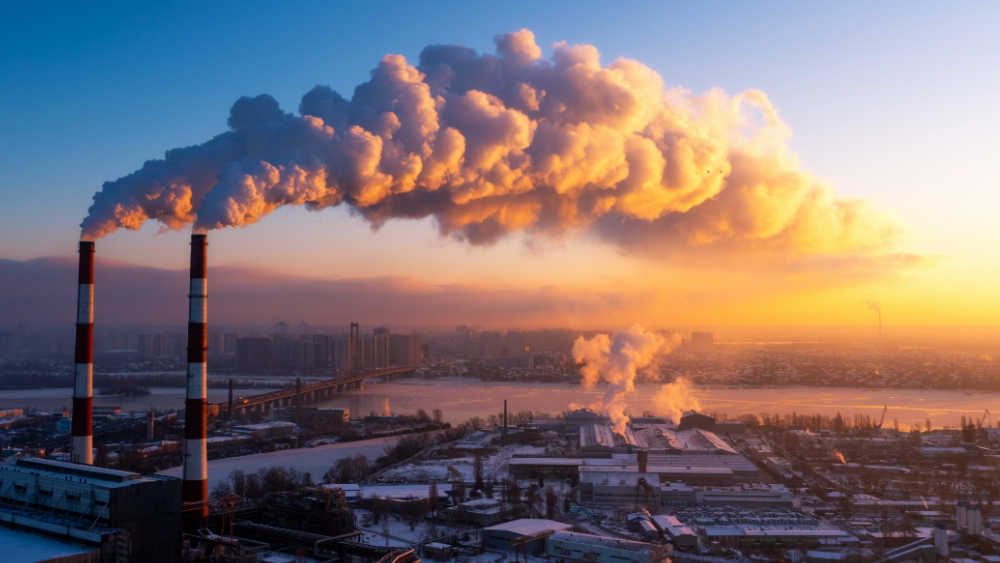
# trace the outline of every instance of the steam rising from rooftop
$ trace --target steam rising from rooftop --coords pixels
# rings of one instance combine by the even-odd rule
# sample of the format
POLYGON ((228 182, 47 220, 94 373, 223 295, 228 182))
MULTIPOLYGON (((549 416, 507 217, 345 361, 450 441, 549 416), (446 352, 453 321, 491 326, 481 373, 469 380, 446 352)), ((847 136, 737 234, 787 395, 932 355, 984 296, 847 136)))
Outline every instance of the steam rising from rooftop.
MULTIPOLYGON (((613 337, 601 333, 589 339, 578 337, 573 345, 572 354, 575 361, 584 364, 581 368, 582 384, 589 388, 602 381, 610 384, 601 405, 596 405, 597 409, 608 416, 615 431, 623 435, 630 418, 627 412, 627 395, 635 390, 635 379, 638 371, 651 365, 659 355, 668 353, 677 343, 676 339, 663 337, 653 332, 647 331, 636 324, 627 330, 615 333, 613 337)), ((681 391, 688 393, 689 389, 683 382, 680 387, 663 386, 655 399, 658 407, 664 407, 673 417, 678 409, 696 407, 698 403, 689 401, 672 392, 681 391)))
POLYGON ((476 244, 490 244, 514 231, 553 236, 586 230, 631 252, 660 255, 672 251, 733 250, 789 256, 877 256, 895 241, 896 226, 858 201, 838 199, 827 185, 801 169, 786 144, 790 132, 763 91, 750 90, 733 95, 714 89, 699 95, 680 88, 666 88, 660 75, 638 61, 622 58, 603 66, 595 46, 556 43, 550 59, 544 59, 532 33, 526 29, 496 37, 496 54, 481 54, 462 46, 434 45, 424 48, 415 67, 400 55, 385 55, 349 101, 326 86, 317 86, 302 97, 298 116, 286 112, 268 95, 241 98, 232 106, 226 131, 200 145, 169 150, 163 159, 150 161, 137 171, 103 185, 82 224, 82 237, 95 240, 120 228, 135 230, 151 218, 174 230, 193 223, 196 231, 252 224, 282 205, 303 205, 312 211, 346 204, 376 227, 391 219, 433 217, 442 233, 476 244))

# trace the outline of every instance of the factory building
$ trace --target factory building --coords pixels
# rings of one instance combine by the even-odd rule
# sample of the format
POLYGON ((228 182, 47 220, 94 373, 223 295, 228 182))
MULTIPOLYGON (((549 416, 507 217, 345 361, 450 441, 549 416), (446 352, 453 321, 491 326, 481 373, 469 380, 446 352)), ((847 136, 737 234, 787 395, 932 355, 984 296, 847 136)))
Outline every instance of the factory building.
MULTIPOLYGON (((737 454, 703 455, 677 455, 647 454, 643 473, 656 473, 662 482, 683 481, 688 484, 705 485, 726 485, 759 481, 760 476, 759 469, 744 456, 737 454)), ((511 458, 508 463, 511 474, 518 478, 534 478, 550 476, 570 477, 581 474, 585 471, 608 471, 639 472, 639 463, 637 454, 616 454, 609 457, 579 458, 541 457, 511 458)))
POLYGON ((543 519, 519 519, 487 527, 481 530, 481 536, 482 546, 485 551, 499 551, 516 553, 524 555, 539 555, 545 551, 546 538, 557 532, 570 530, 572 525, 556 521, 543 519))
POLYGON ((807 514, 788 509, 774 508, 765 510, 731 506, 708 506, 678 510, 676 514, 677 520, 695 531, 708 543, 718 542, 725 546, 756 548, 810 548, 822 546, 830 547, 856 545, 859 539, 845 530, 833 526, 807 514))
POLYGON ((0 464, 0 523, 40 532, 99 547, 102 558, 130 561, 174 561, 180 549, 180 511, 181 481, 175 478, 156 475, 143 476, 135 473, 42 459, 22 458, 13 463, 0 464))
POLYGON ((754 507, 781 507, 790 508, 795 505, 795 499, 791 492, 782 484, 744 484, 726 487, 712 486, 694 487, 682 482, 674 482, 661 486, 661 498, 664 506, 675 506, 724 505, 754 507))
POLYGON ((233 431, 238 434, 247 435, 260 440, 272 440, 288 438, 294 435, 298 430, 298 426, 294 423, 286 421, 271 421, 266 422, 233 426, 233 431))
POLYGON ((663 514, 652 516, 652 520, 656 526, 664 535, 677 549, 684 550, 689 550, 697 547, 698 540, 696 532, 690 527, 686 525, 673 515, 663 514))
POLYGON ((617 563, 624 562, 645 563, 670 561, 672 550, 670 545, 657 544, 569 531, 558 531, 548 537, 545 542, 545 554, 557 560, 585 561, 600 563, 617 563))
POLYGON ((581 466, 579 477, 579 502, 589 505, 608 507, 636 507, 657 508, 660 504, 660 479, 656 473, 640 473, 636 471, 607 470, 599 466, 581 466))
POLYGON ((346 425, 350 423, 350 410, 345 408, 297 407, 297 421, 304 426, 319 432, 340 430, 346 425))
POLYGON ((666 424, 634 424, 626 428, 623 434, 615 433, 610 425, 601 423, 584 423, 579 425, 579 436, 580 446, 583 452, 591 455, 642 450, 652 453, 696 455, 713 454, 737 454, 736 450, 723 439, 711 431, 699 428, 693 428, 678 430, 666 424))
POLYGON ((543 457, 513 457, 508 462, 508 470, 515 479, 562 478, 576 478, 579 473, 579 467, 583 462, 583 458, 543 457))
POLYGON ((696 428, 714 432, 717 424, 713 417, 699 413, 695 411, 688 411, 683 414, 678 426, 678 430, 686 430, 696 428))

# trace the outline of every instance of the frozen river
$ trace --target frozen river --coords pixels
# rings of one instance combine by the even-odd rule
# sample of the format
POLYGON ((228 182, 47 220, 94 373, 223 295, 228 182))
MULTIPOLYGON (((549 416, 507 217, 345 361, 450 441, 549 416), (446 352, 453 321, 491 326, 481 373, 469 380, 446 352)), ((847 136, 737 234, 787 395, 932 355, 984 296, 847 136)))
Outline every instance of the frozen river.
MULTIPOLYGON (((861 412, 879 418, 884 405, 889 405, 885 424, 890 427, 896 418, 901 426, 921 424, 929 417, 935 426, 957 426, 962 415, 980 418, 986 409, 1000 413, 1000 393, 972 391, 793 386, 771 387, 712 386, 694 386, 694 395, 704 411, 722 413, 732 417, 747 413, 842 414, 845 418, 861 412)), ((367 385, 364 390, 330 400, 323 405, 350 408, 353 416, 385 411, 386 403, 393 413, 411 413, 421 408, 429 413, 440 407, 446 420, 455 423, 477 416, 483 417, 502 412, 503 400, 507 398, 511 412, 526 411, 557 413, 569 408, 571 404, 586 405, 601 401, 606 391, 601 385, 588 390, 576 384, 483 382, 464 378, 430 379, 413 378, 367 385)), ((632 415, 655 411, 652 397, 661 385, 644 383, 636 385, 636 391, 627 398, 632 415)))
MULTIPOLYGON (((963 415, 980 418, 986 408, 1000 414, 1000 393, 972 391, 793 386, 767 387, 696 386, 693 391, 703 410, 725 413, 731 417, 746 413, 819 413, 832 415, 839 412, 847 418, 862 412, 878 418, 884 404, 889 406, 886 423, 889 427, 896 418, 901 425, 923 424, 928 417, 937 426, 956 426, 963 415)), ((387 404, 392 413, 411 414, 422 408, 429 413, 439 408, 449 422, 462 422, 474 416, 486 417, 502 410, 503 400, 507 399, 512 412, 531 410, 538 412, 558 413, 569 408, 571 404, 585 405, 600 401, 605 394, 601 385, 590 390, 574 384, 548 383, 496 383, 462 378, 430 379, 408 378, 385 383, 367 383, 363 391, 346 394, 326 402, 323 406, 348 407, 355 417, 373 412, 384 413, 387 404)), ((31 407, 46 409, 70 408, 71 389, 0 390, 0 409, 31 407)), ((120 406, 124 411, 154 408, 182 408, 185 389, 178 388, 153 388, 151 395, 133 398, 96 395, 95 406, 120 406)), ((659 384, 639 384, 628 400, 631 413, 636 414, 654 410, 652 397, 659 388, 659 384)), ((224 389, 209 389, 209 400, 224 401, 228 392, 224 389)), ((256 391, 248 389, 235 391, 246 395, 256 391)))
MULTIPOLYGON (((134 397, 126 397, 118 395, 102 395, 97 393, 95 388, 94 405, 103 407, 112 406, 120 407, 124 411, 146 411, 152 409, 170 409, 183 407, 186 390, 182 387, 152 387, 149 395, 134 397)), ((19 408, 32 408, 46 410, 70 409, 72 402, 72 388, 52 388, 8 390, 0 390, 0 409, 19 408)), ((208 388, 208 397, 210 401, 222 401, 228 397, 228 390, 223 388, 208 388)), ((262 389, 258 390, 235 390, 233 394, 256 392, 266 392, 272 389, 262 389)))
MULTIPOLYGON (((371 463, 384 454, 386 449, 400 440, 400 436, 389 437, 319 446, 312 448, 302 448, 269 452, 244 456, 210 460, 208 463, 209 487, 210 492, 219 482, 227 480, 233 471, 240 470, 248 473, 274 466, 292 467, 301 472, 308 472, 314 481, 319 482, 327 470, 331 468, 339 460, 346 457, 365 456, 371 463)), ((182 467, 178 467, 162 470, 161 474, 178 477, 182 476, 182 467)))

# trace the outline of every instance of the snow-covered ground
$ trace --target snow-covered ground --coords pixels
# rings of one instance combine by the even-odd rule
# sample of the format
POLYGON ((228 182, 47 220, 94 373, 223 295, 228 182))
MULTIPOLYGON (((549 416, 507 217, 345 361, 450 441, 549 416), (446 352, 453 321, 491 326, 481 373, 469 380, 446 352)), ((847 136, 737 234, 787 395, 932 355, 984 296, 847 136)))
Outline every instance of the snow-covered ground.
POLYGON ((468 535, 470 543, 479 543, 478 531, 474 526, 450 525, 425 521, 418 521, 412 524, 405 519, 395 514, 385 514, 380 522, 374 524, 372 515, 369 511, 362 509, 355 509, 355 513, 359 526, 364 533, 364 542, 374 545, 380 545, 414 547, 423 542, 427 542, 445 535, 468 535))
MULTIPOLYGON (((388 437, 326 445, 313 448, 303 448, 284 450, 252 455, 211 460, 208 464, 208 486, 210 491, 220 482, 228 479, 231 472, 238 469, 248 473, 275 466, 292 467, 302 472, 309 472, 314 482, 319 482, 326 471, 342 458, 363 455, 371 462, 384 454, 386 448, 397 443, 401 436, 388 437)), ((160 474, 181 477, 183 468, 179 466, 160 471, 160 474)))
MULTIPOLYGON (((418 499, 421 498, 429 498, 430 494, 430 483, 418 483, 416 484, 392 485, 364 485, 360 487, 360 495, 365 498, 369 498, 373 497, 403 499, 408 498, 418 499)), ((436 486, 439 496, 444 495, 452 489, 450 483, 438 483, 436 486)))
POLYGON ((449 466, 462 475, 463 481, 470 482, 474 480, 474 457, 465 457, 444 460, 437 460, 419 461, 398 466, 386 471, 379 476, 379 480, 385 482, 414 482, 449 481, 453 479, 449 466))
MULTIPOLYGON (((401 465, 385 471, 379 476, 379 480, 385 482, 409 482, 452 481, 454 476, 448 468, 450 466, 461 475, 464 481, 471 482, 475 480, 475 456, 464 456, 449 459, 417 461, 401 465)), ((507 465, 510 458, 515 455, 541 455, 545 453, 545 449, 541 447, 521 445, 511 445, 500 448, 497 453, 483 458, 483 478, 489 480, 503 480, 508 476, 507 465)))

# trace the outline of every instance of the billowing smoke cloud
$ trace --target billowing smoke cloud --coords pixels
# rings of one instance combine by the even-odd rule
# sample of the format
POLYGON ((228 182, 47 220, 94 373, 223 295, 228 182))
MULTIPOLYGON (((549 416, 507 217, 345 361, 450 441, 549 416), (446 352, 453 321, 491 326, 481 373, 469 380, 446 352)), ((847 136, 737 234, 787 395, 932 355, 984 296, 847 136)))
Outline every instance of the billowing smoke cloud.
POLYGON ((129 175, 103 185, 81 226, 83 238, 98 238, 119 228, 136 229, 152 218, 173 229, 192 223, 200 230, 249 225, 283 205, 302 205, 314 210, 346 204, 377 227, 391 218, 435 218, 441 232, 477 244, 489 244, 515 230, 552 236, 587 230, 630 251, 650 253, 711 249, 770 252, 785 256, 865 256, 878 254, 894 242, 896 227, 860 202, 836 198, 829 187, 801 169, 786 145, 790 132, 763 91, 750 90, 732 96, 715 89, 699 96, 681 88, 666 89, 660 75, 638 61, 620 58, 604 67, 594 46, 556 43, 550 59, 544 59, 531 31, 523 30, 496 37, 496 54, 479 54, 466 47, 438 45, 425 47, 415 67, 400 55, 386 55, 349 101, 328 87, 318 86, 302 97, 298 116, 283 111, 270 95, 239 99, 232 107, 226 131, 201 145, 171 150, 129 175))
POLYGON ((691 410, 700 411, 701 406, 694 394, 690 380, 681 377, 670 383, 662 385, 653 399, 657 415, 669 416, 675 423, 679 423, 684 412, 691 410))
POLYGON ((584 364, 581 368, 582 384, 589 388, 602 381, 609 384, 603 403, 597 406, 602 413, 607 415, 617 433, 624 433, 630 418, 627 412, 626 396, 635 390, 635 379, 637 371, 650 365, 659 354, 668 352, 672 339, 666 339, 655 333, 647 331, 637 324, 625 331, 617 332, 612 338, 605 334, 599 334, 589 339, 580 336, 573 344, 572 354, 575 361, 584 364))

